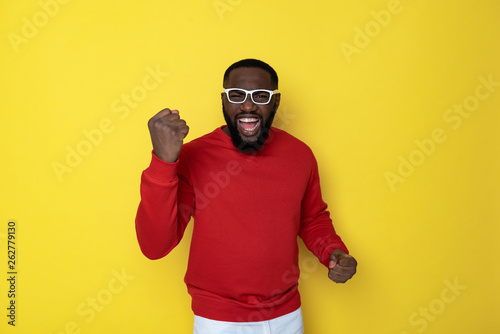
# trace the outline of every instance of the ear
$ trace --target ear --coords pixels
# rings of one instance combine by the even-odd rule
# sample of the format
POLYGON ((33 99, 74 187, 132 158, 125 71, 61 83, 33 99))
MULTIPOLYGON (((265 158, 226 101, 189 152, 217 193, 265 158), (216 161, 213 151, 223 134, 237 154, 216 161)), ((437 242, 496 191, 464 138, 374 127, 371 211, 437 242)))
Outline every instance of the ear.
POLYGON ((278 93, 274 95, 275 99, 274 106, 276 109, 277 110, 280 104, 281 94, 282 93, 278 93))

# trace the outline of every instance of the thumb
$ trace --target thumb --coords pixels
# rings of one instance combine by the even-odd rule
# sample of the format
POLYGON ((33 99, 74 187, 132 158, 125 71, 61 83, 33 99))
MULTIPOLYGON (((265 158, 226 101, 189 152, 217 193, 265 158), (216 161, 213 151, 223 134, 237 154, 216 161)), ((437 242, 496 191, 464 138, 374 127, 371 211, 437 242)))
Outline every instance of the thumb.
POLYGON ((337 256, 334 254, 332 254, 330 258, 329 267, 329 269, 333 269, 336 265, 338 260, 337 261, 337 256))
POLYGON ((179 114, 179 111, 177 110, 172 110, 172 112, 171 110, 172 114, 179 114))

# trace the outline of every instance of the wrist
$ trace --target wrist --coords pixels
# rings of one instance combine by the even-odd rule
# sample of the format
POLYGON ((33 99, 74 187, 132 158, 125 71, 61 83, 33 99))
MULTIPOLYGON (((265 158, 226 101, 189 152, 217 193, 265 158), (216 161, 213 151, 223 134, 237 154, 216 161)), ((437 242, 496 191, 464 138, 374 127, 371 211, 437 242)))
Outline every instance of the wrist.
POLYGON ((176 163, 178 159, 179 154, 174 154, 174 155, 166 153, 157 153, 157 152, 153 150, 153 155, 160 160, 167 163, 176 163))

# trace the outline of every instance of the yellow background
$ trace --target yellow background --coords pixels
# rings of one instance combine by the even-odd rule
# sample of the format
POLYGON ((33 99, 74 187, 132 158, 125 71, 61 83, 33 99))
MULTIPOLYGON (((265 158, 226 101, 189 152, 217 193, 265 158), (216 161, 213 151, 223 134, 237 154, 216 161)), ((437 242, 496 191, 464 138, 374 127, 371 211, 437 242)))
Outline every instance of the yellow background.
POLYGON ((473 100, 482 78, 500 82, 500 2, 496 1, 282 1, 246 0, 144 1, 26 1, 0 3, 0 112, 1 156, 0 235, 3 278, 7 276, 7 221, 17 221, 17 326, 7 326, 7 280, 0 279, 1 333, 192 333, 191 303, 183 282, 191 229, 178 247, 164 259, 152 262, 141 255, 135 236, 134 219, 139 199, 140 173, 149 164, 151 146, 146 124, 150 117, 164 107, 178 108, 190 127, 189 141, 223 124, 220 99, 222 73, 232 62, 252 56, 270 63, 279 73, 282 101, 275 124, 311 145, 319 162, 324 198, 329 204, 336 228, 359 263, 358 274, 344 286, 330 283, 326 272, 301 243, 301 290, 306 334, 347 333, 493 333, 499 329, 499 271, 498 267, 500 138, 499 129, 500 86, 478 88, 483 100, 473 100), (458 118, 447 110, 465 102, 473 111, 458 118), (66 160, 69 150, 85 151, 70 169, 66 160), (401 161, 413 158, 415 168, 401 177, 401 161), (102 139, 96 134, 92 146, 85 135, 102 126, 102 139), (436 128, 442 134, 440 143, 428 143, 436 128), (161 71, 155 85, 148 71, 161 71), (122 100, 126 95, 135 97, 127 108, 122 100), (400 175, 392 187, 386 175, 400 175), (53 166, 69 168, 58 175, 53 166), (428 155, 417 144, 427 142, 428 155))

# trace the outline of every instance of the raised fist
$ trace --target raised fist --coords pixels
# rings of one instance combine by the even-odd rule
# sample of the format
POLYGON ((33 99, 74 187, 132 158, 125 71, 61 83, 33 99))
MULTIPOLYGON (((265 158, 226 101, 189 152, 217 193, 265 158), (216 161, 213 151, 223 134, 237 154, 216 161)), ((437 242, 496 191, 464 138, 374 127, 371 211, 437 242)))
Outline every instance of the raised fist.
POLYGON ((173 163, 177 161, 182 147, 184 138, 186 137, 189 131, 189 128, 184 120, 180 118, 178 110, 171 110, 167 108, 162 110, 152 117, 148 122, 148 127, 150 132, 154 154, 160 159, 166 162, 173 163))

